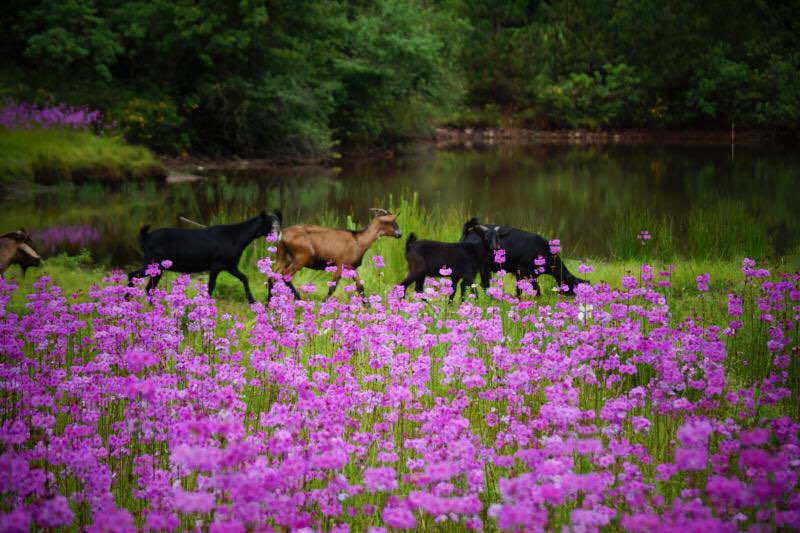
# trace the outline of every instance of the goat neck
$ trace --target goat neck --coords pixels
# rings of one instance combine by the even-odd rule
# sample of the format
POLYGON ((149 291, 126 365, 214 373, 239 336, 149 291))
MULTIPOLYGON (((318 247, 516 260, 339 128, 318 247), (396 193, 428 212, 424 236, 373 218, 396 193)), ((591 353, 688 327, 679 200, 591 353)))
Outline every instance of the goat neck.
POLYGON ((359 247, 361 257, 377 239, 383 235, 380 232, 381 221, 376 217, 368 224, 366 228, 354 233, 354 237, 359 247))
POLYGON ((227 226, 230 236, 231 234, 235 243, 242 249, 246 247, 255 239, 262 235, 261 227, 262 221, 261 216, 259 215, 240 223, 227 226))
POLYGON ((460 243, 480 264, 491 254, 491 250, 484 240, 481 238, 475 241, 468 241, 460 243))

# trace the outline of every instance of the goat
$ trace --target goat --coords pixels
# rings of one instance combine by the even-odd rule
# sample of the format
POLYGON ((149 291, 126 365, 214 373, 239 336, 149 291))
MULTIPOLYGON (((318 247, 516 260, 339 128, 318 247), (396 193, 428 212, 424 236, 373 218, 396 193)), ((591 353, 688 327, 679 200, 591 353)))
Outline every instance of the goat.
MULTIPOLYGON (((163 268, 176 272, 192 273, 209 271, 208 294, 212 296, 218 274, 223 270, 228 272, 242 282, 249 303, 255 302, 249 287, 248 278, 237 268, 240 258, 245 248, 256 238, 279 232, 282 216, 277 209, 273 215, 262 211, 258 216, 237 224, 211 226, 201 229, 163 228, 150 232, 148 224, 140 230, 140 238, 146 267, 127 274, 130 287, 134 278, 146 277, 147 265, 168 260, 173 264, 163 268)), ((150 277, 147 287, 148 293, 157 286, 161 276, 161 272, 150 277)))
MULTIPOLYGON (((463 302, 466 286, 472 286, 475 278, 483 264, 491 258, 493 250, 498 248, 498 238, 497 231, 493 228, 480 225, 476 225, 472 230, 478 238, 473 241, 466 242, 448 243, 426 240, 417 240, 414 234, 409 235, 406 245, 406 257, 410 271, 401 283, 405 289, 414 282, 416 292, 421 292, 426 277, 442 277, 440 271, 445 267, 451 270, 449 276, 452 282, 453 293, 449 297, 453 300, 458 283, 461 282, 461 298, 463 302)), ((471 287, 474 294, 475 289, 471 287)))
POLYGON ((41 264, 41 257, 35 249, 34 245, 30 236, 23 228, 18 230, 0 235, 0 277, 2 277, 6 269, 13 264, 19 264, 24 275, 27 269, 41 264))
MULTIPOLYGON (((540 235, 515 228, 485 224, 497 231, 500 248, 505 250, 505 262, 501 264, 496 264, 492 258, 487 258, 481 266, 481 284, 484 288, 488 287, 492 272, 504 270, 515 275, 517 280, 530 279, 537 295, 541 293, 537 280, 542 271, 554 277, 560 286, 566 284, 568 288, 567 294, 573 294, 576 286, 580 283, 587 283, 589 281, 575 277, 566 267, 561 260, 558 254, 551 253, 549 242, 540 235), (541 256, 544 260, 544 265, 536 265, 535 261, 541 256)), ((461 242, 478 242, 480 237, 474 230, 481 225, 476 217, 464 224, 461 242)), ((517 298, 521 293, 521 288, 517 286, 517 298)))
MULTIPOLYGON (((304 224, 290 226, 284 229, 281 239, 277 247, 277 258, 273 272, 282 276, 297 299, 302 297, 288 278, 303 268, 310 268, 316 270, 325 270, 329 264, 337 267, 326 298, 330 297, 336 288, 344 267, 356 269, 361 265, 364 255, 374 241, 383 236, 401 237, 402 233, 396 221, 399 214, 395 215, 384 209, 370 209, 376 214, 364 229, 357 231, 344 230, 304 224)), ((356 285, 363 296, 364 290, 363 283, 356 272, 356 285)), ((270 298, 273 283, 270 279, 268 293, 270 298)))

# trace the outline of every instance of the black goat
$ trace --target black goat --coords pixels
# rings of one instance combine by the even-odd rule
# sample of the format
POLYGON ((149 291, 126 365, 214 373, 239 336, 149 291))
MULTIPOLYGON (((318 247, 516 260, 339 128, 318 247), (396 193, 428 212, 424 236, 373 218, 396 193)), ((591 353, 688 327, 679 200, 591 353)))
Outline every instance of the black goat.
MULTIPOLYGON (((498 234, 499 248, 505 250, 505 262, 501 264, 494 263, 494 257, 489 257, 482 263, 480 271, 482 288, 488 287, 492 272, 496 272, 502 269, 515 275, 517 280, 530 279, 537 294, 541 293, 537 280, 542 271, 537 270, 544 268, 543 272, 554 277, 560 286, 564 285, 568 286, 568 294, 573 294, 577 284, 589 282, 573 275, 562 262, 558 254, 551 253, 549 242, 540 235, 514 228, 487 224, 482 226, 476 218, 472 218, 463 227, 461 242, 480 242, 481 236, 476 232, 476 228, 483 227, 493 228, 498 234), (540 257, 544 259, 544 265, 536 265, 535 261, 540 257)), ((516 293, 520 297, 521 291, 518 285, 516 293)))
MULTIPOLYGON (((216 282, 216 278, 221 271, 227 271, 242 282, 248 301, 254 303, 247 278, 238 268, 238 263, 244 250, 254 239, 274 233, 280 233, 281 213, 276 210, 274 214, 267 215, 263 210, 258 216, 237 224, 211 226, 201 229, 163 228, 149 232, 149 226, 145 226, 139 231, 146 266, 168 260, 172 263, 166 270, 184 273, 192 273, 209 271, 208 294, 212 295, 216 282)), ((128 274, 130 287, 133 278, 146 277, 147 266, 128 274)), ((157 286, 161 273, 149 278, 147 288, 148 292, 157 286)))
POLYGON ((409 268, 408 276, 400 283, 406 288, 415 282, 415 292, 419 292, 423 289, 425 277, 442 277, 440 270, 446 267, 452 271, 449 275, 452 282, 453 293, 449 297, 453 300, 459 281, 461 282, 461 297, 463 301, 466 286, 472 286, 482 264, 491 260, 492 253, 498 246, 498 236, 496 230, 485 226, 477 225, 473 230, 477 238, 468 242, 447 243, 427 240, 418 240, 413 233, 409 235, 406 245, 406 257, 409 268))

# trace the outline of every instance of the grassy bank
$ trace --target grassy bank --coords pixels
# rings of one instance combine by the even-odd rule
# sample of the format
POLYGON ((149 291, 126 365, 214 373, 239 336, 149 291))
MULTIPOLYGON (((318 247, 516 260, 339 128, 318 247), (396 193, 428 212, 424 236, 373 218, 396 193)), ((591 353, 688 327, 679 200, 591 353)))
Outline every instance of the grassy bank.
POLYGON ((31 182, 47 184, 65 182, 81 183, 88 182, 98 182, 117 183, 125 180, 162 179, 166 178, 166 171, 146 148, 127 144, 122 139, 99 136, 87 131, 56 128, 23 128, 12 130, 0 128, 0 182, 31 182))

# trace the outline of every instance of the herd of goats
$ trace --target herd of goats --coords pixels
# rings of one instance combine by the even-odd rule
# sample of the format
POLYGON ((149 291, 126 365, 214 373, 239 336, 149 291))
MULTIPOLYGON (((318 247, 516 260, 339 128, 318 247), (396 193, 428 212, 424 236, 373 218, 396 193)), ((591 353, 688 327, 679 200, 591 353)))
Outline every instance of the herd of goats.
MULTIPOLYGON (((253 240, 273 234, 278 235, 277 254, 274 271, 282 277, 297 298, 301 297, 291 281, 291 276, 303 268, 324 270, 331 266, 336 266, 327 296, 332 296, 344 268, 355 270, 357 286, 363 295, 364 286, 355 269, 359 267, 367 250, 378 238, 386 236, 399 238, 403 235, 397 222, 398 215, 383 209, 372 209, 373 217, 365 228, 354 231, 304 224, 281 228, 282 218, 280 211, 268 214, 263 211, 257 216, 241 223, 203 227, 198 229, 164 228, 151 231, 148 225, 139 230, 145 266, 128 274, 129 285, 136 278, 148 277, 147 292, 157 286, 163 271, 148 274, 148 265, 156 263, 169 265, 163 269, 183 273, 209 272, 208 293, 212 296, 218 274, 225 270, 242 282, 248 302, 254 303, 247 276, 237 267, 242 253, 253 240)), ((550 274, 571 294, 576 285, 587 281, 575 277, 561 261, 558 253, 553 253, 547 240, 537 234, 510 227, 479 223, 476 217, 464 223, 461 241, 452 243, 418 239, 412 232, 406 241, 405 252, 409 272, 401 283, 405 289, 414 283, 416 292, 422 291, 426 277, 450 276, 453 288, 452 299, 459 284, 463 301, 466 286, 474 288, 475 277, 480 273, 482 287, 487 289, 492 272, 503 270, 516 275, 517 280, 528 279, 538 295, 540 290, 536 279, 542 273, 550 274), (495 250, 505 250, 505 259, 502 264, 495 261, 495 250)), ((28 232, 21 229, 0 235, 0 276, 12 264, 19 264, 24 273, 27 268, 40 265, 41 259, 28 232)), ((268 298, 272 295, 272 284, 270 280, 268 298)), ((517 297, 522 292, 517 284, 517 297)))

